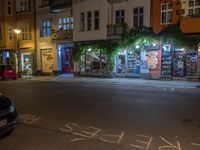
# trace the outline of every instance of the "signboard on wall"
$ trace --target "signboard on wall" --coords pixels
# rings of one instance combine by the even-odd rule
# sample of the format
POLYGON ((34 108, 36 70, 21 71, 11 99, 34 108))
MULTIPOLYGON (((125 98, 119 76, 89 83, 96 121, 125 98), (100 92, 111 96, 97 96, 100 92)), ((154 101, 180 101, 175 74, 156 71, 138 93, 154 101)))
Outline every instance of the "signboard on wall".
POLYGON ((53 70, 53 55, 52 50, 43 50, 41 51, 42 59, 42 72, 47 73, 51 73, 53 70))

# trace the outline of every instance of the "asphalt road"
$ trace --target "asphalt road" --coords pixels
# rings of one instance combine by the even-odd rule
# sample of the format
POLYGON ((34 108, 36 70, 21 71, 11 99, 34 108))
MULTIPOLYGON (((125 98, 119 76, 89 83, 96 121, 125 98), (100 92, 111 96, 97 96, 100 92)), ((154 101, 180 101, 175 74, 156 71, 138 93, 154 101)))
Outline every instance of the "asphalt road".
POLYGON ((101 82, 93 81, 87 81, 81 82, 77 81, 63 82, 34 81, 26 80, 28 81, 19 80, 17 81, 0 81, 0 92, 8 96, 15 101, 21 118, 18 126, 10 136, 0 140, 0 149, 3 150, 200 150, 200 88, 194 87, 189 87, 183 84, 180 86, 165 86, 163 82, 156 81, 148 85, 142 82, 139 84, 128 84, 120 82, 110 83, 103 79, 101 82))

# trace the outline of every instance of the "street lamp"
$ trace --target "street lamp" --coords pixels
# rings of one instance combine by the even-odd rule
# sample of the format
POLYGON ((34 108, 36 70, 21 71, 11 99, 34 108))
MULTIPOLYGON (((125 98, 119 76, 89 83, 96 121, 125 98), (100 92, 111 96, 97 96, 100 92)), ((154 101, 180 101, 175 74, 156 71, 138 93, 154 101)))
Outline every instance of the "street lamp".
POLYGON ((15 29, 14 32, 16 33, 17 37, 17 51, 18 65, 18 77, 21 78, 21 55, 19 45, 19 35, 21 32, 21 30, 17 29, 15 29))

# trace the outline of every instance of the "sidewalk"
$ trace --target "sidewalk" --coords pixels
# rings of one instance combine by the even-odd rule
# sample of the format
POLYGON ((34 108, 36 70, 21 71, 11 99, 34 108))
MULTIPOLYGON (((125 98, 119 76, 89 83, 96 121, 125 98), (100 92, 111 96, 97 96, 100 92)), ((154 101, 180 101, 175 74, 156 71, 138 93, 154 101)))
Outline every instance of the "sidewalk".
POLYGON ((99 83, 103 84, 122 85, 135 86, 133 85, 148 86, 165 87, 184 88, 193 88, 200 87, 200 82, 191 81, 177 80, 166 81, 164 80, 149 80, 134 78, 104 78, 86 77, 73 77, 73 75, 61 75, 57 76, 33 76, 32 78, 28 79, 21 79, 24 80, 29 80, 40 81, 57 82, 79 83, 85 83, 99 83))

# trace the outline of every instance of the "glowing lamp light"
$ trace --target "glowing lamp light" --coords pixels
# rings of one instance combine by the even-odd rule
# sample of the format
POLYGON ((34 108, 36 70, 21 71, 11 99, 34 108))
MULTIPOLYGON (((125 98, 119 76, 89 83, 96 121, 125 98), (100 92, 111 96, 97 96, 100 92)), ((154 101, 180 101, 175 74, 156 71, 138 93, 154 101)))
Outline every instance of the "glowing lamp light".
POLYGON ((138 45, 136 45, 136 49, 139 49, 141 47, 138 45))
POLYGON ((21 30, 16 29, 13 31, 17 34, 20 34, 21 32, 21 30))
POLYGON ((88 51, 89 53, 91 50, 91 48, 89 48, 88 51))
POLYGON ((151 45, 156 46, 156 44, 154 43, 151 45))

